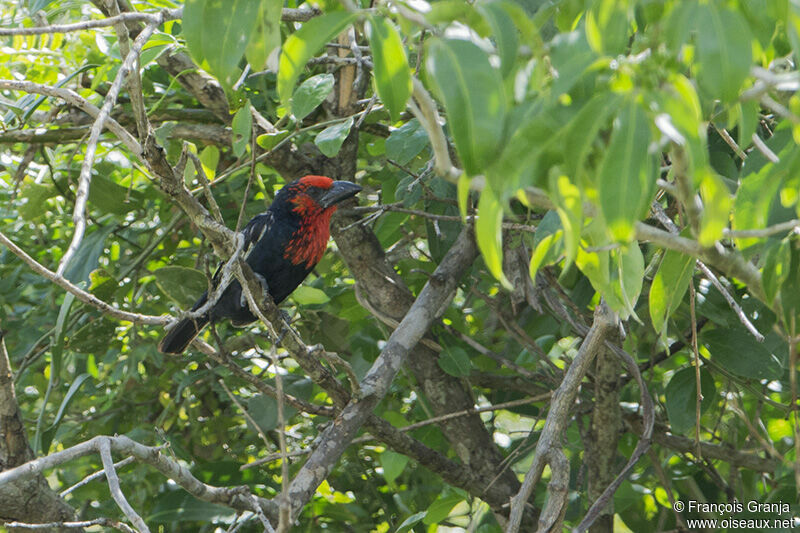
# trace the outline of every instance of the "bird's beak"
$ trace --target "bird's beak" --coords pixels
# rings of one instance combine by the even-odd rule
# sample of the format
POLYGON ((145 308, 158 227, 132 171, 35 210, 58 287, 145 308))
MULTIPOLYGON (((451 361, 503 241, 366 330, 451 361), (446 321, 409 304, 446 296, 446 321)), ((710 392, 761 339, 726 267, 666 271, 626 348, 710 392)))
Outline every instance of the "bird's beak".
POLYGON ((331 187, 324 194, 320 199, 319 203, 322 208, 326 209, 342 201, 352 197, 360 191, 362 190, 362 187, 354 183, 347 181, 335 181, 331 187))

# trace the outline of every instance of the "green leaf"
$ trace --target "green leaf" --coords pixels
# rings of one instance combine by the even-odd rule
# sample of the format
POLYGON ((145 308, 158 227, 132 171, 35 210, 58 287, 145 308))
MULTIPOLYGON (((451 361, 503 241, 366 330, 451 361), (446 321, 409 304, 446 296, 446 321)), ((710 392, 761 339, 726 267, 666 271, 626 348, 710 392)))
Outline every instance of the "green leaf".
POLYGON ((682 301, 693 275, 696 260, 690 256, 671 250, 667 250, 652 283, 649 298, 649 307, 651 320, 654 328, 657 333, 665 331, 668 318, 673 314, 682 301))
POLYGON ((328 127, 319 133, 316 137, 314 142, 323 154, 331 158, 337 155, 343 143, 349 134, 353 123, 353 118, 351 117, 345 121, 328 127))
POLYGON ((721 178, 709 170, 705 172, 699 187, 704 206, 698 242, 704 247, 711 247, 718 240, 722 238, 723 230, 728 226, 730 215, 730 209, 732 203, 729 190, 721 178))
MULTIPOLYGON (((736 193, 732 219, 732 229, 741 230, 764 228, 769 224, 772 207, 777 201, 778 192, 789 177, 797 175, 800 170, 800 152, 792 141, 791 130, 778 130, 766 144, 773 152, 779 154, 780 163, 772 163, 756 152, 748 156, 741 173, 741 183, 736 193)), ((742 250, 761 242, 759 238, 736 238, 735 245, 742 250)))
POLYGON ((562 255, 564 248, 562 236, 563 236, 563 230, 559 214, 554 210, 550 210, 545 215, 538 226, 534 236, 534 248, 532 254, 529 270, 530 277, 535 280, 535 276, 541 266, 551 264, 557 261, 562 255))
POLYGON ((459 208, 459 211, 462 217, 462 221, 466 221, 468 213, 470 186, 471 179, 464 173, 462 173, 457 184, 457 196, 459 208))
POLYGON ((263 394, 258 394, 248 399, 246 406, 248 414, 254 420, 261 432, 266 433, 277 427, 278 421, 277 402, 272 398, 263 394))
POLYGON ((287 38, 283 45, 279 62, 279 68, 277 80, 277 87, 280 100, 284 105, 288 104, 296 82, 309 59, 321 49, 323 45, 346 28, 356 18, 356 14, 340 11, 325 14, 305 22, 301 28, 287 38))
POLYGON ((113 223, 92 232, 85 236, 64 273, 64 277, 70 281, 75 283, 89 279, 91 272, 97 268, 98 262, 105 249, 105 239, 117 228, 113 223))
POLYGON ((578 113, 569 125, 564 142, 569 148, 571 156, 565 159, 565 169, 570 176, 577 176, 580 171, 601 128, 606 124, 607 118, 615 113, 621 101, 617 95, 609 92, 602 92, 594 96, 587 103, 583 105, 578 113))
POLYGON ((583 208, 580 190, 571 182, 567 176, 562 175, 552 180, 551 189, 554 193, 553 198, 555 202, 563 231, 563 239, 566 255, 564 269, 566 270, 573 262, 577 254, 583 223, 583 208))
MULTIPOLYGON (((672 432, 676 434, 682 434, 695 427, 696 415, 697 386, 695 368, 689 367, 680 370, 673 375, 665 390, 665 404, 672 432)), ((704 368, 700 368, 700 388, 702 397, 700 406, 701 414, 714 404, 716 393, 716 389, 712 375, 704 368)))
POLYGON ((118 324, 114 321, 104 318, 91 320, 69 337, 68 347, 70 350, 81 353, 104 354, 109 348, 118 324))
POLYGON ((56 429, 58 426, 65 412, 76 393, 77 393, 84 382, 91 377, 88 373, 83 373, 76 377, 71 384, 60 405, 56 415, 51 425, 50 429, 56 429))
POLYGON ((257 144, 262 148, 266 150, 270 150, 277 146, 279 142, 286 138, 289 134, 289 132, 285 130, 281 130, 273 133, 265 133, 258 136, 256 140, 257 144))
POLYGON ((177 266, 166 266, 154 271, 157 285, 165 294, 182 308, 188 308, 193 304, 208 287, 208 282, 204 274, 197 270, 189 268, 177 266))
POLYGON ((510 284, 503 273, 502 236, 502 228, 503 208, 501 203, 496 197, 490 187, 485 187, 481 193, 477 210, 478 214, 475 228, 478 247, 491 274, 503 284, 506 288, 511 289, 510 284))
POLYGON ((260 19, 259 14, 261 2, 250 0, 187 0, 184 6, 182 23, 188 49, 199 64, 206 63, 209 69, 225 87, 230 88, 236 81, 240 71, 238 65, 255 30, 260 19))
POLYGON ((635 313, 634 308, 641 292, 644 278, 644 259, 637 241, 626 246, 611 251, 611 256, 616 266, 616 276, 611 275, 611 286, 622 305, 622 309, 615 309, 623 320, 632 317, 638 322, 642 323, 635 313))
POLYGON ((591 8, 587 11, 585 28, 588 44, 598 53, 615 56, 621 54, 627 48, 629 39, 629 27, 626 3, 615 0, 595 0, 591 8))
POLYGON ((584 31, 574 31, 570 33, 556 35, 552 40, 550 57, 553 71, 558 75, 551 86, 551 97, 555 98, 571 89, 585 74, 597 57, 596 53, 589 47, 584 31))
POLYGON ((776 243, 769 247, 765 255, 764 266, 762 272, 762 281, 768 305, 772 305, 782 285, 788 278, 790 272, 791 256, 791 247, 790 242, 786 239, 782 239, 780 243, 776 243))
POLYGON ((299 122, 320 105, 330 93, 333 89, 335 81, 332 74, 326 73, 310 77, 301 84, 294 93, 292 100, 292 113, 299 122))
POLYGON ((512 19, 506 6, 507 2, 497 1, 492 1, 487 3, 477 4, 477 8, 482 14, 491 27, 493 37, 496 43, 501 66, 501 73, 504 79, 513 71, 519 45, 519 37, 517 29, 512 19))
POLYGON ((250 141, 252 133, 252 116, 250 110, 250 104, 249 100, 236 112, 232 122, 232 146, 234 155, 238 158, 243 155, 250 141))
POLYGON ((464 349, 456 346, 446 348, 442 351, 437 361, 441 369, 451 375, 457 377, 464 377, 469 375, 471 371, 471 361, 468 354, 464 349))
POLYGON ((386 153, 386 157, 401 165, 405 165, 420 153, 429 143, 427 134, 416 118, 410 120, 397 129, 392 130, 385 143, 386 153))
POLYGON ((129 189, 118 184, 114 181, 101 175, 96 175, 92 179, 89 195, 89 201, 91 205, 107 213, 111 213, 119 215, 123 215, 131 211, 142 207, 142 200, 141 195, 138 191, 129 189))
POLYGON ((397 526, 395 533, 407 533, 412 531, 413 526, 417 524, 425 518, 427 511, 423 511, 414 514, 405 519, 402 523, 397 526))
POLYGON ((404 110, 412 91, 412 83, 411 74, 405 50, 399 34, 390 21, 382 17, 375 16, 369 19, 368 34, 374 69, 374 77, 379 97, 389 112, 393 121, 397 121, 404 110))
POLYGON ((487 54, 472 42, 460 40, 433 38, 428 41, 426 66, 428 78, 434 90, 444 104, 447 115, 447 122, 465 171, 470 175, 481 174, 491 161, 495 159, 503 136, 506 108, 505 93, 499 72, 491 66, 487 54))
POLYGON ((25 199, 25 203, 19 207, 18 211, 21 217, 27 221, 32 221, 46 213, 46 202, 48 199, 58 195, 58 191, 54 186, 39 184, 32 182, 25 182, 21 188, 19 193, 20 197, 25 199))
POLYGON ((598 185, 600 205, 607 226, 613 239, 619 242, 630 242, 634 236, 634 224, 642 215, 650 202, 650 196, 655 179, 650 173, 648 149, 650 141, 650 131, 647 118, 636 102, 631 101, 622 110, 615 122, 611 140, 601 166, 598 185))
POLYGON ((407 456, 389 450, 385 450, 379 457, 381 465, 383 469, 383 475, 387 482, 387 483, 392 484, 403 471, 408 463, 409 459, 407 456))
POLYGON ((448 495, 441 495, 428 507, 426 515, 423 520, 423 523, 427 525, 437 524, 447 518, 454 507, 464 499, 463 497, 455 494, 450 494, 448 495))
POLYGON ((203 170, 209 180, 213 180, 219 160, 220 154, 219 150, 215 145, 210 145, 203 149, 199 156, 199 160, 202 162, 203 170))
POLYGON ((248 62, 254 71, 264 70, 270 53, 281 44, 280 23, 283 0, 261 0, 258 20, 255 29, 246 46, 245 53, 248 62))
POLYGON ((697 78, 700 88, 712 98, 719 98, 724 102, 731 102, 737 99, 741 88, 749 73, 752 60, 751 32, 742 15, 737 12, 715 3, 705 3, 698 6, 696 26, 702 30, 697 32, 697 57, 698 63, 697 78))
POLYGON ((330 299, 325 292, 317 288, 305 285, 300 285, 291 295, 292 299, 299 305, 318 305, 327 303, 330 299))
POLYGON ((769 350, 764 343, 760 343, 743 328, 739 327, 716 329, 702 332, 701 337, 702 343, 708 348, 713 362, 731 372, 745 378, 758 379, 779 379, 783 374, 782 360, 769 350))

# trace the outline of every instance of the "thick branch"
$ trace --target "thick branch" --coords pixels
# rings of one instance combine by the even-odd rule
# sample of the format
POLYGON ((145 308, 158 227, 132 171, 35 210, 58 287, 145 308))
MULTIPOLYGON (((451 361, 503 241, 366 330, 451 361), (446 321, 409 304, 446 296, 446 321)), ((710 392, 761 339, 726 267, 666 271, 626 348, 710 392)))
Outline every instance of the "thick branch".
POLYGON ((384 397, 392 381, 410 352, 454 296, 457 281, 475 258, 476 251, 471 232, 465 228, 420 294, 398 327, 389 338, 385 347, 360 385, 366 397, 349 403, 338 418, 321 436, 320 444, 294 479, 289 490, 295 516, 330 472, 341 454, 379 401, 384 397))

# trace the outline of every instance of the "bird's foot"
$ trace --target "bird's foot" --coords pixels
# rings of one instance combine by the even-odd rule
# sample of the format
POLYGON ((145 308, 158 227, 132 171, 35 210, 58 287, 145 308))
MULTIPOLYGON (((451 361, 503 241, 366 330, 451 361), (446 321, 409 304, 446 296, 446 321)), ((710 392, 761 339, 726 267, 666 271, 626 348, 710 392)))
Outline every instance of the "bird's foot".
POLYGON ((282 309, 278 310, 280 316, 281 326, 280 330, 277 337, 275 344, 280 345, 282 341, 292 328, 291 327, 291 317, 288 312, 282 309))
MULTIPOLYGON (((254 272, 255 277, 257 278, 262 288, 262 292, 261 297, 264 301, 269 293, 269 286, 267 281, 265 277, 259 274, 254 272)), ((247 298, 244 290, 241 291, 240 298, 240 304, 242 308, 247 308, 248 306, 247 298)))

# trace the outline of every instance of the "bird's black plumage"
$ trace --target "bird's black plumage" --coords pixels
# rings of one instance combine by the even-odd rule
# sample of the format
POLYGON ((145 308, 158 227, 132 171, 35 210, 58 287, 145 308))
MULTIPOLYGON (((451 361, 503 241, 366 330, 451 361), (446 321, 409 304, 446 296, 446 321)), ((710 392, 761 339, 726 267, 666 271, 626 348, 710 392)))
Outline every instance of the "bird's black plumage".
MULTIPOLYGON (((320 259, 329 237, 329 220, 339 202, 355 195, 362 188, 348 181, 334 181, 324 176, 307 176, 282 187, 268 210, 250 220, 243 230, 245 260, 255 273, 264 279, 271 297, 276 304, 285 300, 304 279, 320 259)), ((229 318, 233 325, 240 326, 254 321, 256 317, 252 314, 242 296, 242 289, 238 280, 232 280, 217 301, 208 312, 199 317, 182 319, 166 334, 159 345, 159 349, 165 353, 181 354, 206 324, 229 318)), ((206 304, 208 296, 206 291, 194 305, 191 311, 196 311, 206 304)))

